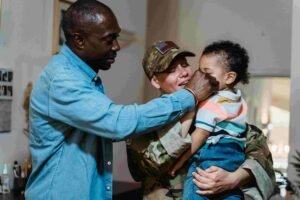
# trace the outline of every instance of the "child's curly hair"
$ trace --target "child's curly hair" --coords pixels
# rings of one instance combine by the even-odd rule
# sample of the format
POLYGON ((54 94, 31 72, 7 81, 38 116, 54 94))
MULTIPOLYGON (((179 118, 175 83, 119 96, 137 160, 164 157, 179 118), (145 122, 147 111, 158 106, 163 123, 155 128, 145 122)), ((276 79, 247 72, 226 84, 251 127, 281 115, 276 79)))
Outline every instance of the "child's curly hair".
POLYGON ((231 71, 235 72, 237 75, 236 80, 232 83, 233 86, 240 82, 243 84, 245 84, 249 83, 249 79, 250 75, 248 72, 249 57, 247 51, 237 43, 234 43, 230 41, 217 41, 205 47, 202 53, 202 56, 210 54, 220 55, 224 63, 228 68, 231 71))

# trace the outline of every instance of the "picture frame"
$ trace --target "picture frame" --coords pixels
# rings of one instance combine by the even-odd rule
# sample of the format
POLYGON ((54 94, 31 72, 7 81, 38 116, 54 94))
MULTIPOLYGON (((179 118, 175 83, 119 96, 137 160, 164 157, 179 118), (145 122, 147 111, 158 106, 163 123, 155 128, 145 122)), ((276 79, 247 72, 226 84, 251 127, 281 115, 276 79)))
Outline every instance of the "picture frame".
POLYGON ((13 70, 9 69, 0 68, 0 117, 0 133, 9 133, 11 130, 11 112, 12 108, 13 92, 13 70))
POLYGON ((8 69, 4 69, 0 68, 0 101, 3 100, 12 100, 13 94, 13 89, 12 85, 13 81, 13 71, 8 69))
POLYGON ((70 5, 76 1, 77 0, 54 0, 53 17, 53 21, 52 46, 52 54, 57 54, 59 51, 62 45, 65 41, 65 38, 61 27, 61 23, 62 16, 63 14, 70 5))

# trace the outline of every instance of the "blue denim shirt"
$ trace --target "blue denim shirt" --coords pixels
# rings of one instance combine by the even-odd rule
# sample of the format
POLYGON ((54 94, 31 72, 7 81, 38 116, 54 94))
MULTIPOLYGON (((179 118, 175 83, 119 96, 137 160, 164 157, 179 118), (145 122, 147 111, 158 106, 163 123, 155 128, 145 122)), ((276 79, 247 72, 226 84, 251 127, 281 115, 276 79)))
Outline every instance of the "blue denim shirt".
POLYGON ((89 199, 112 199, 112 141, 121 140, 130 135, 144 133, 175 119, 194 107, 194 99, 191 93, 183 89, 170 95, 165 95, 142 105, 117 105, 105 95, 101 80, 93 70, 70 50, 67 46, 63 46, 62 51, 51 59, 35 84, 32 92, 30 106, 30 149, 32 156, 33 169, 26 187, 25 199, 60 199, 78 199, 82 200, 89 199))

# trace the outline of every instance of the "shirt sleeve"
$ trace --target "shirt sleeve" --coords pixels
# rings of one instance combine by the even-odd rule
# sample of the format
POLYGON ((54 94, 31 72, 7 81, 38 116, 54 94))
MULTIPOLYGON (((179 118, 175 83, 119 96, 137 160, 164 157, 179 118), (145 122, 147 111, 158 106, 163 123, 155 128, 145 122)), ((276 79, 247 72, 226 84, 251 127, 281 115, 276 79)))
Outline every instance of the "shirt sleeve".
MULTIPOLYGON (((262 131, 253 125, 248 125, 247 128, 248 128, 246 138, 246 147, 245 151, 247 159, 241 167, 246 168, 250 170, 254 176, 256 181, 256 190, 259 191, 263 199, 268 199, 272 195, 275 185, 275 174, 273 166, 272 156, 270 152, 266 141, 266 137, 263 135, 262 131)), ((253 192, 253 189, 248 190, 253 192)))
POLYGON ((251 171, 255 178, 256 182, 256 187, 246 187, 242 190, 254 199, 262 199, 267 200, 273 194, 274 186, 271 179, 266 172, 262 166, 256 161, 252 159, 247 159, 243 164, 241 167, 247 169, 251 170, 251 171))
POLYGON ((145 104, 140 105, 134 104, 125 106, 116 104, 104 94, 97 90, 89 83, 84 82, 81 80, 63 80, 54 79, 50 85, 49 94, 49 116, 54 119, 58 120, 83 131, 104 137, 117 140, 125 138, 131 134, 151 131, 159 126, 164 125, 181 116, 187 111, 192 109, 195 103, 193 95, 189 92, 183 89, 170 95, 164 95, 159 98, 154 99, 145 104))

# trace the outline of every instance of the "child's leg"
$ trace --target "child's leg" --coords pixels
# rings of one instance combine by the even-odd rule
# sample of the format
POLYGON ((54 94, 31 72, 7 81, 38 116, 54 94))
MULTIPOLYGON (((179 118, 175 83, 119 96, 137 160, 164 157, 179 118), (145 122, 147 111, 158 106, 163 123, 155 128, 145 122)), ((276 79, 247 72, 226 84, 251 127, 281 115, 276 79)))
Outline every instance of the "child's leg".
POLYGON ((193 160, 197 160, 191 166, 189 170, 187 179, 184 188, 184 200, 200 200, 204 199, 221 200, 225 199, 228 200, 239 200, 244 199, 243 193, 239 190, 235 190, 227 192, 223 194, 220 194, 208 196, 200 196, 195 192, 200 189, 192 182, 193 177, 191 173, 196 171, 196 162, 197 166, 204 170, 212 166, 217 166, 222 168, 228 171, 233 171, 237 169, 245 159, 244 149, 240 148, 240 145, 234 141, 234 142, 219 143, 215 145, 211 144, 206 144, 193 156, 193 160))
POLYGON ((241 148, 241 144, 239 144, 239 142, 232 141, 232 139, 223 138, 216 144, 206 144, 201 148, 201 152, 199 158, 198 156, 198 160, 200 168, 204 170, 212 166, 216 166, 226 170, 227 171, 232 172, 234 171, 244 162, 245 158, 244 148, 241 148))
POLYGON ((200 189, 194 184, 192 180, 193 180, 192 172, 195 172, 196 170, 196 166, 195 162, 193 162, 189 169, 186 179, 185 184, 184 182, 183 196, 183 200, 207 200, 210 198, 207 198, 196 193, 197 189, 198 190, 200 189))

